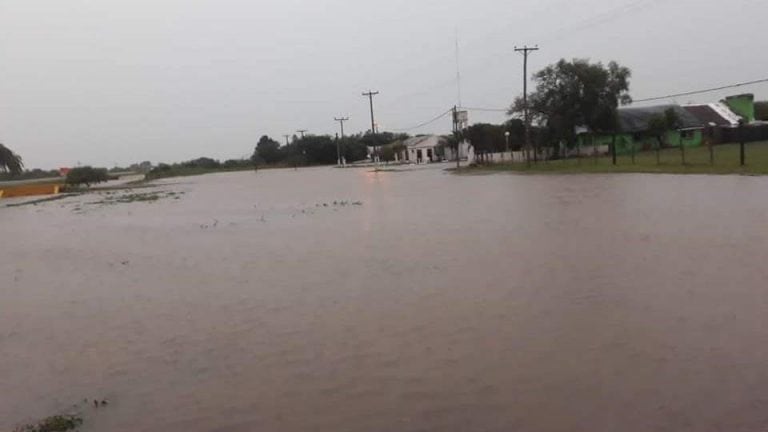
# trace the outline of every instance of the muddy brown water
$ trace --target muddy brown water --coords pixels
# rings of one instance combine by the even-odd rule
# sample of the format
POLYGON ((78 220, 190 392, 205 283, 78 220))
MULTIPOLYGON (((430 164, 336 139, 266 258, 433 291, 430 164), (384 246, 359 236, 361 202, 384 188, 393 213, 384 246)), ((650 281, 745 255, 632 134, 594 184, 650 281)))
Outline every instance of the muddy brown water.
POLYGON ((78 197, 32 206, 0 209, 0 430, 71 407, 86 398, 108 398, 109 407, 84 409, 87 431, 652 431, 764 431, 768 426, 768 178, 727 176, 603 175, 587 176, 451 175, 433 168, 392 173, 324 168, 213 175, 162 182, 161 191, 177 193, 156 201, 91 205, 97 197, 78 197))

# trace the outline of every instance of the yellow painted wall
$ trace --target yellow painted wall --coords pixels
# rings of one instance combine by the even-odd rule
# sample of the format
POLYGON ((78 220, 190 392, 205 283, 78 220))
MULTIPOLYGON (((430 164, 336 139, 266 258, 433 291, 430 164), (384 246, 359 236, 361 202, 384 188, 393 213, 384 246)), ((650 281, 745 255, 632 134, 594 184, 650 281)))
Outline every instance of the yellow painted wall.
POLYGON ((52 195, 59 193, 61 186, 60 184, 29 184, 31 185, 26 185, 7 187, 0 189, 0 198, 22 197, 27 196, 52 195))

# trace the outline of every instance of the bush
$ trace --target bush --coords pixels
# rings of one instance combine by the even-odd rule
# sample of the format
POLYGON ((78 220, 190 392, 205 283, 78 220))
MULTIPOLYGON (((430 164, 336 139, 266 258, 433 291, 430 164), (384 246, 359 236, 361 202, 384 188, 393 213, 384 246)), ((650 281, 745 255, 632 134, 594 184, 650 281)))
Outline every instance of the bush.
POLYGON ((54 416, 46 419, 35 425, 26 425, 15 429, 14 432, 66 432, 74 430, 81 426, 83 422, 82 418, 75 416, 54 416))
POLYGON ((200 158, 184 162, 181 165, 186 168, 216 169, 220 168, 221 166, 220 162, 211 158, 205 157, 200 158))
POLYGON ((79 186, 84 184, 89 187, 94 184, 110 181, 110 176, 105 168, 95 168, 88 166, 84 167, 72 168, 67 175, 66 180, 66 184, 72 186, 79 186))

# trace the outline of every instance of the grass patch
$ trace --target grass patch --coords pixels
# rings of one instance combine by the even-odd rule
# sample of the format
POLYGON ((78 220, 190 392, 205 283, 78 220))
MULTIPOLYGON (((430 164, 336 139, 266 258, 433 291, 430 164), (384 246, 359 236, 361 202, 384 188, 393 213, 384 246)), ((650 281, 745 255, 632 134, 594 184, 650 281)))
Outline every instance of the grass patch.
POLYGON ((710 163, 710 152, 708 147, 685 148, 685 164, 682 163, 682 151, 678 148, 662 149, 658 163, 655 150, 636 153, 633 163, 631 155, 621 155, 617 157, 617 164, 613 166, 611 156, 589 157, 585 156, 580 159, 572 159, 532 162, 529 166, 521 161, 465 167, 454 171, 461 174, 492 172, 548 173, 567 174, 602 173, 653 173, 676 174, 723 174, 768 175, 768 142, 746 143, 745 151, 746 157, 746 166, 740 166, 740 151, 738 143, 713 146, 714 164, 710 163))
POLYGON ((13 432, 66 432, 75 430, 83 424, 83 420, 80 416, 70 415, 60 415, 58 416, 53 416, 45 419, 36 424, 29 424, 15 428, 13 432))
MULTIPOLYGON (((224 168, 212 168, 190 167, 178 167, 174 166, 164 170, 151 172, 146 175, 146 180, 155 180, 167 178, 196 176, 215 173, 254 171, 253 167, 246 168, 242 167, 224 168)), ((260 167, 259 169, 264 169, 260 167)))
POLYGON ((18 207, 34 205, 61 200, 70 197, 80 195, 76 193, 69 193, 65 194, 61 194, 53 196, 35 200, 18 203, 8 204, 4 207, 18 207))
POLYGON ((179 199, 185 192, 179 192, 153 191, 154 192, 132 193, 124 194, 106 193, 104 199, 94 202, 88 204, 90 205, 108 205, 125 204, 139 202, 152 203, 166 198, 179 199))

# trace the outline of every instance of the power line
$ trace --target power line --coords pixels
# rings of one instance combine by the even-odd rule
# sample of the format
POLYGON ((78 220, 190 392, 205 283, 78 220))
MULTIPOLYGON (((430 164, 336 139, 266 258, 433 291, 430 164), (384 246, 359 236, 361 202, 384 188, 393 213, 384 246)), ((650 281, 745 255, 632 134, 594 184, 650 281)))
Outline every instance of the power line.
POLYGON ((470 111, 491 112, 502 112, 506 113, 510 110, 507 108, 492 108, 470 107, 462 107, 458 107, 463 110, 470 111))
POLYGON ((405 132, 421 128, 428 125, 433 123, 443 118, 454 110, 452 108, 427 121, 421 123, 412 127, 405 128, 401 129, 393 129, 393 131, 400 132, 405 132))
POLYGON ((717 87, 680 93, 654 97, 634 100, 631 103, 637 103, 653 101, 693 95, 713 92, 727 89, 768 82, 768 78, 755 80, 717 87))
POLYGON ((590 29, 601 25, 629 12, 640 10, 648 10, 662 1, 660 0, 636 0, 613 9, 607 10, 587 18, 581 21, 568 26, 563 27, 552 32, 551 36, 542 35, 543 42, 553 42, 562 38, 570 33, 574 33, 590 29))

